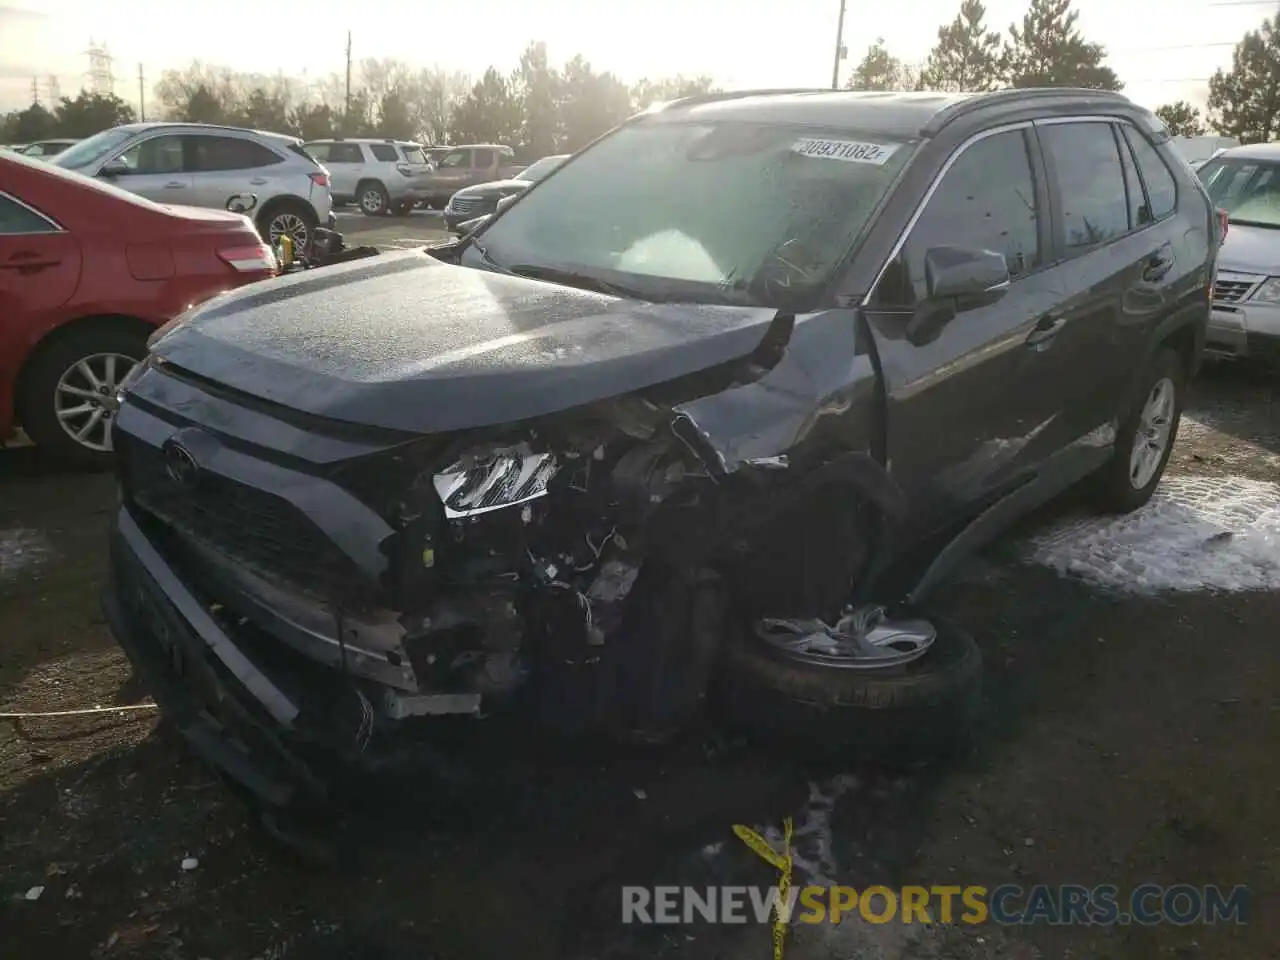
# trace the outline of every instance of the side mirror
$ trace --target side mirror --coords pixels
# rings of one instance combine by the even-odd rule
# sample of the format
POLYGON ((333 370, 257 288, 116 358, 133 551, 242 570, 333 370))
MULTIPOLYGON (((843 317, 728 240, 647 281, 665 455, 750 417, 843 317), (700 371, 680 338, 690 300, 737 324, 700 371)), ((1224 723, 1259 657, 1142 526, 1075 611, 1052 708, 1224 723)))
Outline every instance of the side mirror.
POLYGON ((131 172, 128 165, 121 157, 116 157, 106 162, 100 169, 98 175, 105 178, 110 179, 123 175, 127 175, 131 172))
POLYGON ((491 215, 485 215, 460 223, 455 229, 455 233, 460 237, 465 237, 476 231, 480 227, 489 220, 491 215))
POLYGON ((918 307, 905 332, 907 340, 914 345, 922 346, 935 340, 947 324, 959 313, 996 302, 1008 291, 1011 279, 1007 261, 1003 254, 982 248, 946 245, 929 248, 924 257, 926 298, 918 307))
POLYGON ((226 210, 233 213, 246 214, 255 208, 258 200, 257 196, 253 194, 234 194, 227 199, 225 206, 226 210))
POLYGON ((501 198, 496 204, 495 213, 500 212, 515 203, 519 196, 518 192, 517 194, 510 194, 501 198))
POLYGON ((1005 255, 994 251, 960 246, 939 246, 928 249, 925 255, 925 275, 927 295, 930 300, 956 300, 956 311, 960 312, 999 299, 1008 289, 1011 279, 1005 255))

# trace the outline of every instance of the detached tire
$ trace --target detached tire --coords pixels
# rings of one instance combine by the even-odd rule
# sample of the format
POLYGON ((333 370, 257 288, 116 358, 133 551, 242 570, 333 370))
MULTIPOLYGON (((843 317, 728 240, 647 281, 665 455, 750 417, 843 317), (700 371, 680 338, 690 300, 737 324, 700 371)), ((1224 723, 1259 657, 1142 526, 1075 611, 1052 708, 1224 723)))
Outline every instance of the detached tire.
POLYGON ((1131 403, 1119 425, 1112 460, 1095 475, 1095 503, 1101 512, 1123 514, 1137 510, 1148 502, 1161 480, 1176 440, 1186 393, 1187 371, 1182 357, 1168 346, 1157 349, 1138 383, 1131 403), (1143 466, 1138 463, 1137 447, 1142 444, 1150 451, 1152 439, 1162 438, 1162 447, 1143 466))
POLYGON ((725 647, 724 704, 735 724, 808 754, 824 758, 895 764, 952 753, 967 743, 977 717, 981 691, 981 654, 972 637, 951 623, 929 617, 939 633, 925 657, 897 671, 862 671, 814 665, 786 657, 744 628, 725 647))
POLYGON ((120 326, 89 326, 58 336, 40 348, 23 374, 19 410, 25 432, 42 452, 69 466, 92 469, 106 469, 112 461, 110 424, 115 412, 115 391, 129 370, 146 355, 145 335, 120 326), (78 441, 74 434, 93 420, 83 439, 78 441), (81 406, 92 408, 77 412, 81 406))

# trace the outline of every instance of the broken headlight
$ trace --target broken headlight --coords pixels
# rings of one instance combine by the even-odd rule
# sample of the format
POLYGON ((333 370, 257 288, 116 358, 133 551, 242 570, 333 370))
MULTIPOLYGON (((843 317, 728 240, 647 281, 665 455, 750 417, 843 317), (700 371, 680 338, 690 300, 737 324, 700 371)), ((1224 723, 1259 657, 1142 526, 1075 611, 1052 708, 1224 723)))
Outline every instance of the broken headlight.
POLYGON ((434 487, 443 505, 446 517, 452 519, 478 515, 528 502, 544 495, 559 466, 553 454, 531 452, 523 446, 493 450, 464 456, 447 468, 433 476, 434 487))

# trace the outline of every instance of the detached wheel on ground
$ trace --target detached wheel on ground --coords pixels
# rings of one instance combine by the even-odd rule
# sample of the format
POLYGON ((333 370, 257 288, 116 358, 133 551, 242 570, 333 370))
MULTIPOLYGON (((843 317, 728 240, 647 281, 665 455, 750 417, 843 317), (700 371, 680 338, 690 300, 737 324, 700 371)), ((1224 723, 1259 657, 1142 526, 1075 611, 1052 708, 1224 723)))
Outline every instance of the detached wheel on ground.
POLYGON ((1149 501, 1161 479, 1175 443, 1186 392, 1186 369, 1182 357, 1170 347, 1158 348, 1138 383, 1133 402, 1119 425, 1113 458, 1096 476, 1096 502, 1103 512, 1128 513, 1141 507, 1149 501))
POLYGON ((41 347, 24 373, 18 405, 24 428, 31 440, 45 453, 73 466, 100 468, 110 465, 112 451, 111 429, 118 406, 116 394, 127 374, 146 354, 145 335, 122 327, 99 326, 73 330, 41 347))
POLYGON ((315 235, 318 220, 314 212, 308 205, 300 203, 279 202, 267 205, 258 217, 257 224, 260 235, 274 248, 282 236, 289 236, 293 242, 295 251, 301 256, 308 250, 315 235))
POLYGON ((945 620, 930 618, 937 635, 925 653, 911 663, 872 669, 836 665, 837 659, 791 655, 775 648, 748 629, 729 639, 725 652, 722 701, 734 724, 811 757, 894 764, 949 754, 968 743, 981 701, 981 653, 971 636, 945 620))
POLYGON ((358 186, 357 201, 362 213, 368 216, 379 216, 387 213, 390 203, 390 198, 385 188, 381 183, 374 181, 365 181, 358 186))

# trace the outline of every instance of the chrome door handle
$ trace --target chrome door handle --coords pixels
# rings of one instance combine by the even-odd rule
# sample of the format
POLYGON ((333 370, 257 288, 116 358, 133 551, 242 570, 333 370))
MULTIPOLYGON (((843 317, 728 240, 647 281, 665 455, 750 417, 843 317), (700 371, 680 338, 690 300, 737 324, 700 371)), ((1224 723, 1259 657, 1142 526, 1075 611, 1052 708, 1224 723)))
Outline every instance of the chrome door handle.
POLYGON ((165 184, 165 189, 181 189, 186 187, 186 184, 182 182, 170 182, 165 184))

